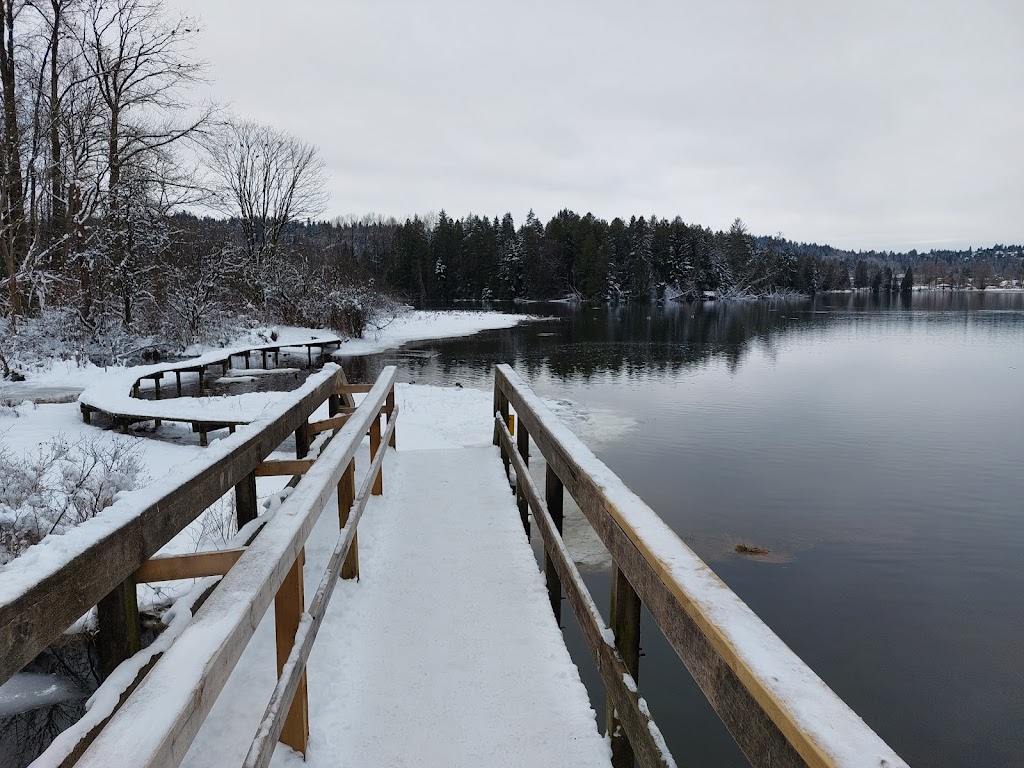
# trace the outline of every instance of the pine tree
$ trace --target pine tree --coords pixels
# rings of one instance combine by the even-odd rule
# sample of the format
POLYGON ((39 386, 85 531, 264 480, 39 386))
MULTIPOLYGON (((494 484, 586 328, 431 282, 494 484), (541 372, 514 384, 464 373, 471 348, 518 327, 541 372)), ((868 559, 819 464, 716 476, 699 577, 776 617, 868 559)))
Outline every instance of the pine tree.
POLYGON ((516 230, 511 213, 506 213, 497 229, 498 249, 498 263, 499 295, 502 299, 511 300, 525 298, 525 276, 520 235, 516 230))
POLYGON ((855 266, 854 275, 854 287, 859 289, 866 288, 870 285, 870 278, 867 263, 862 260, 858 260, 855 266))
POLYGON ((913 290, 914 282, 913 268, 908 267, 902 279, 900 287, 901 292, 908 293, 913 290))
POLYGON ((629 234, 630 245, 629 258, 629 298, 634 301, 648 301, 651 295, 652 283, 651 254, 652 235, 650 227, 643 217, 638 218, 634 217, 630 221, 629 234))

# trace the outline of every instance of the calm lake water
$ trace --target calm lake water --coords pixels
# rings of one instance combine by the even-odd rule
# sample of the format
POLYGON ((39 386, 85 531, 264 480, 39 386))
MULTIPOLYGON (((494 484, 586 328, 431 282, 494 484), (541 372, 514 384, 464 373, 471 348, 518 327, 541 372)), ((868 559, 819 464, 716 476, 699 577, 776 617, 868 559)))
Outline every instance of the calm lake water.
MULTIPOLYGON (((592 447, 831 687, 913 766, 1024 766, 1024 295, 919 293, 910 298, 843 294, 802 301, 608 308, 528 307, 553 319, 465 339, 429 342, 346 364, 360 381, 386 364, 400 365, 400 380, 491 388, 493 361, 510 362, 541 396, 574 401, 598 413, 620 413, 626 426, 591 442, 592 447), (753 561, 732 552, 739 541, 769 548, 774 557, 753 561)), ((639 684, 681 764, 727 766, 747 764, 681 664, 646 617, 639 684)), ((603 713, 603 690, 565 605, 566 635, 599 711, 603 713)), ((607 606, 608 573, 597 568, 586 575, 596 598, 607 606)))

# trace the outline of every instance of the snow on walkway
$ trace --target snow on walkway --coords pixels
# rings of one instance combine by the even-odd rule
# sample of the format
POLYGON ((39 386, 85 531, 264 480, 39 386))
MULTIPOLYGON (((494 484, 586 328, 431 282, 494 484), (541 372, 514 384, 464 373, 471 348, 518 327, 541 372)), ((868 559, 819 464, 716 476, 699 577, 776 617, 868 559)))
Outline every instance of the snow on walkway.
MULTIPOLYGON (((401 451, 386 460, 385 495, 372 502, 360 527, 360 583, 344 583, 334 597, 311 656, 309 671, 311 741, 305 766, 324 766, 594 766, 608 763, 608 748, 596 729, 595 714, 551 612, 543 580, 525 535, 495 447, 401 451)), ((274 766, 302 766, 299 756, 279 746, 274 766)))

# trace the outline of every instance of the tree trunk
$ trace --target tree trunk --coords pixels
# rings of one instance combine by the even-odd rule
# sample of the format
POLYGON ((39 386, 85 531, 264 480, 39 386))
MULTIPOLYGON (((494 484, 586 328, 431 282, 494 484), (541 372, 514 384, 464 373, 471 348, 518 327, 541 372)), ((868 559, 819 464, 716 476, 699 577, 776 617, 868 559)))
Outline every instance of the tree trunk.
POLYGON ((27 237, 21 169, 20 137, 16 108, 14 49, 14 15, 13 0, 0 0, 0 79, 3 96, 3 150, 5 163, 3 206, 0 212, 5 243, 5 264, 7 268, 13 315, 22 314, 21 296, 17 286, 17 271, 27 252, 27 237))
MULTIPOLYGON (((67 205, 62 195, 61 174, 61 145, 59 127, 60 116, 59 75, 58 65, 62 0, 50 0, 53 14, 50 44, 50 120, 49 133, 51 156, 49 175, 51 206, 51 235, 54 241, 66 234, 66 217, 67 205)), ((61 252, 67 252, 64 247, 61 252)))

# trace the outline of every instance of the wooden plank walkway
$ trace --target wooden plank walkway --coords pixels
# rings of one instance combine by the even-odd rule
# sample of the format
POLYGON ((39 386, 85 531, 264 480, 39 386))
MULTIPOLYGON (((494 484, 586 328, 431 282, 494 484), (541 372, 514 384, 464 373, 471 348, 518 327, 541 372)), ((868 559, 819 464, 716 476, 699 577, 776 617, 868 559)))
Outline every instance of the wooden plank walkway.
MULTIPOLYGON (((389 459, 384 496, 373 499, 360 526, 360 582, 342 582, 329 608, 309 662, 310 746, 304 766, 333 766, 607 766, 609 749, 599 734, 589 700, 551 612, 546 587, 523 530, 496 448, 480 448, 399 451, 389 459)), ((230 682, 184 764, 196 768, 226 764, 234 754, 222 741, 226 723, 244 720, 246 675, 230 682)), ((307 581, 328 557, 332 537, 314 531, 307 546, 307 581)), ((302 757, 279 744, 273 766, 303 766, 302 757)), ((266 669, 268 664, 246 664, 244 657, 237 670, 266 669)))

